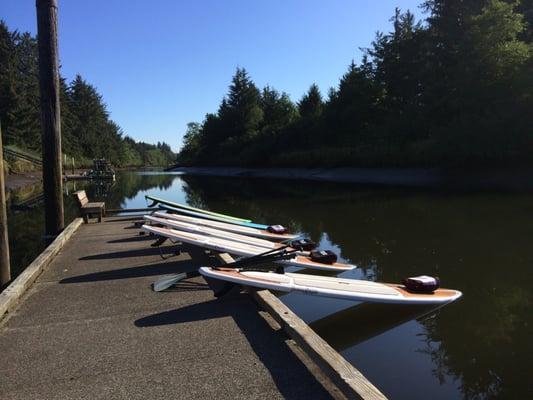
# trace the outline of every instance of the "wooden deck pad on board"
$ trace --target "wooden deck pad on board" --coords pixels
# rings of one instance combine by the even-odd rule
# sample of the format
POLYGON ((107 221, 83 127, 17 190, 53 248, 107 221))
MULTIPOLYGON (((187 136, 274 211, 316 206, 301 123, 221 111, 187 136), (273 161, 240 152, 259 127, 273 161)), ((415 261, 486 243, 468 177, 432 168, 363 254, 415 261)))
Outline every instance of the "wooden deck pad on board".
POLYGON ((0 391, 2 399, 240 399, 329 399, 328 394, 287 346, 285 335, 272 329, 259 314, 256 304, 246 294, 234 294, 216 301, 201 277, 188 280, 169 292, 159 293, 151 291, 150 284, 160 276, 195 268, 203 256, 202 252, 193 253, 194 263, 187 252, 163 261, 157 249, 151 248, 148 236, 139 236, 131 221, 120 218, 105 218, 102 224, 82 225, 23 298, 20 304, 0 325, 0 391))

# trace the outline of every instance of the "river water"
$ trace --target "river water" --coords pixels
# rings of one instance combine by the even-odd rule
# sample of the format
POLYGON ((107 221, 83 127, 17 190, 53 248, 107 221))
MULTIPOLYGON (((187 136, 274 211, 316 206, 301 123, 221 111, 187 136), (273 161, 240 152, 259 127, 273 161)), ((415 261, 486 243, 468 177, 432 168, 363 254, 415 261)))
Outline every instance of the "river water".
MULTIPOLYGON (((65 195, 65 216, 70 221, 76 214, 76 207, 69 194, 76 189, 85 188, 90 198, 105 200, 108 208, 146 207, 144 195, 149 194, 270 224, 279 223, 290 227, 291 231, 303 233, 320 244, 321 248, 335 251, 341 260, 358 265, 356 270, 343 273, 343 277, 392 282, 399 282, 403 277, 424 274, 439 276, 443 286, 461 290, 465 294, 459 301, 436 310, 418 306, 358 305, 349 302, 295 294, 283 295, 281 299, 388 396, 394 399, 481 399, 490 398, 521 399, 532 398, 533 322, 532 304, 533 286, 533 197, 531 193, 447 192, 369 187, 330 183, 182 176, 174 174, 121 172, 113 186, 68 182, 65 195)), ((19 272, 44 248, 40 239, 45 221, 41 206, 28 211, 9 212, 9 226, 14 272, 19 272)))

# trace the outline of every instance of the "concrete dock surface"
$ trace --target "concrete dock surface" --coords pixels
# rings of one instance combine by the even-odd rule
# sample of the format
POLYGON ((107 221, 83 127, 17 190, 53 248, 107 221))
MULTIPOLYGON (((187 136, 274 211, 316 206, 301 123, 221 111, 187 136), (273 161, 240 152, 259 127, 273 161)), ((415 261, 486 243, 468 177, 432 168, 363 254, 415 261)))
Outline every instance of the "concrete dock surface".
POLYGON ((139 235, 130 218, 105 218, 102 224, 93 223, 82 225, 23 298, 19 307, 0 324, 0 398, 5 399, 310 399, 326 399, 331 397, 288 347, 286 334, 272 329, 259 313, 257 306, 248 295, 236 293, 216 300, 201 277, 189 279, 168 292, 158 293, 152 291, 150 284, 160 276, 195 269, 199 263, 209 262, 201 250, 174 255, 170 246, 163 247, 163 255, 172 257, 163 260, 158 249, 149 247, 153 238, 139 235))

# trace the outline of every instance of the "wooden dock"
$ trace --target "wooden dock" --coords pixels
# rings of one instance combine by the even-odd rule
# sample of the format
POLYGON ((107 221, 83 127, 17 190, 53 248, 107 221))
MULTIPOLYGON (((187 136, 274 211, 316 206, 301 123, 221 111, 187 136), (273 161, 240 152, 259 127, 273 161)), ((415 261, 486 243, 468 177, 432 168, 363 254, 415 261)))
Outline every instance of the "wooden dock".
POLYGON ((91 181, 98 180, 111 180, 111 181, 115 180, 115 175, 101 176, 82 175, 80 174, 65 174, 63 178, 65 181, 78 180, 87 180, 91 181))
POLYGON ((0 391, 2 399, 169 399, 227 398, 236 399, 305 399, 351 398, 384 399, 383 395, 354 368, 269 292, 235 293, 216 300, 201 277, 190 279, 163 293, 152 292, 150 284, 160 276, 194 269, 200 264, 206 265, 215 261, 200 249, 184 248, 185 252, 175 256, 172 246, 162 248, 163 260, 159 249, 150 247, 151 237, 139 235, 133 218, 108 217, 100 224, 84 224, 78 219, 0 295, 0 312, 4 317, 0 323, 0 391))

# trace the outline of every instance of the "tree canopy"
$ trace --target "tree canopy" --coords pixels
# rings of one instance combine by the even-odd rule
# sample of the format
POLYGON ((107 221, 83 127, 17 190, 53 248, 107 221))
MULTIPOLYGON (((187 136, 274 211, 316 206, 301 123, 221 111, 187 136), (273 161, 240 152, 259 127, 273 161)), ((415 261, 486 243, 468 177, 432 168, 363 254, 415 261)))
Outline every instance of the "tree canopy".
POLYGON ((207 115, 203 123, 194 123, 194 130, 188 131, 178 158, 179 163, 189 165, 335 166, 340 165, 369 166, 436 166, 532 164, 533 153, 533 0, 528 0, 427 0, 420 5, 427 15, 425 21, 417 21, 410 11, 394 10, 391 32, 378 32, 359 64, 352 62, 336 87, 324 98, 314 83, 296 104, 289 97, 268 86, 259 91, 244 68, 238 68, 217 113, 207 115))
MULTIPOLYGON (((117 166, 166 166, 174 163, 176 156, 167 143, 160 143, 156 145, 137 142, 125 135, 119 125, 110 119, 109 113, 102 96, 95 87, 78 75, 69 83, 61 79, 60 89, 62 145, 64 153, 77 159, 78 163, 89 162, 94 158, 105 158, 117 166)), ((5 144, 40 152, 41 138, 38 69, 37 40, 29 34, 10 31, 4 22, 0 20, 0 117, 5 144)))

